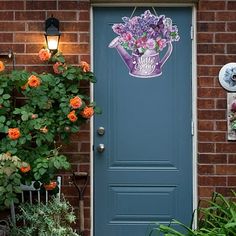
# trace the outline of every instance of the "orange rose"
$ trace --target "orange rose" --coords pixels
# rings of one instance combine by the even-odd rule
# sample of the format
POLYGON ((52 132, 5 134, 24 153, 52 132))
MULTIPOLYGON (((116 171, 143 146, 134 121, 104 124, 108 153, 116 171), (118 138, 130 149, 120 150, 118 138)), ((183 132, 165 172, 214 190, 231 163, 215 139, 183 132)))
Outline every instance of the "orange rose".
POLYGON ((67 116, 71 122, 74 122, 78 119, 75 113, 75 110, 74 110, 70 112, 67 116))
POLYGON ((31 170, 31 166, 27 163, 24 162, 21 167, 20 170, 22 173, 26 173, 30 171, 31 170))
POLYGON ((3 62, 1 60, 0 63, 0 72, 1 72, 5 70, 5 66, 3 62))
POLYGON ((94 113, 94 111, 93 107, 88 107, 86 106, 83 111, 80 112, 81 116, 85 118, 87 118, 87 119, 92 117, 94 113))
POLYGON ((17 128, 9 128, 8 133, 8 137, 13 140, 14 140, 18 139, 21 135, 20 130, 17 128))
POLYGON ((54 73, 57 74, 62 74, 64 69, 65 69, 65 68, 64 64, 60 62, 56 62, 53 66, 54 73), (61 67, 59 71, 59 68, 61 65, 63 68, 62 70, 61 67))
POLYGON ((34 75, 31 75, 28 79, 28 85, 31 87, 36 87, 40 86, 41 82, 39 78, 34 75))
POLYGON ((48 61, 50 59, 51 55, 50 51, 47 49, 41 49, 38 54, 39 57, 41 61, 48 61))
POLYGON ((57 185, 57 182, 55 181, 50 181, 50 183, 48 184, 44 184, 44 187, 47 191, 55 189, 57 185))
POLYGON ((83 72, 89 72, 90 70, 90 66, 87 62, 83 61, 80 62, 80 67, 82 68, 83 72))
POLYGON ((77 96, 71 99, 70 100, 70 106, 75 109, 77 109, 81 107, 82 103, 82 101, 80 97, 77 96))

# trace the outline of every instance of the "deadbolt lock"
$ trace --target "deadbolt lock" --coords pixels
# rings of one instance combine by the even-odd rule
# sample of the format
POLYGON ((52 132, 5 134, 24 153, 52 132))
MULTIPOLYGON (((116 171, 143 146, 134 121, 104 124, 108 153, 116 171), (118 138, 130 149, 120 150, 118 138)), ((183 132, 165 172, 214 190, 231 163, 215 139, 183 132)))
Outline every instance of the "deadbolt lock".
POLYGON ((103 136, 105 133, 105 128, 103 127, 99 127, 97 130, 98 135, 103 136))

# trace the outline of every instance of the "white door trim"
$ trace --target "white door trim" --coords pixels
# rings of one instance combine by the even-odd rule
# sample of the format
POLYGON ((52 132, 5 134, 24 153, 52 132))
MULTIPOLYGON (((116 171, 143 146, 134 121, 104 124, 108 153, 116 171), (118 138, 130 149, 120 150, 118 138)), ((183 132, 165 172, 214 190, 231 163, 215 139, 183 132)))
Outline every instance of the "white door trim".
MULTIPOLYGON (((193 210, 197 208, 198 202, 198 193, 197 170, 197 43, 196 41, 197 9, 195 4, 181 3, 166 4, 164 3, 155 4, 153 3, 141 3, 133 5, 133 4, 110 4, 97 4, 91 5, 90 12, 90 50, 91 54, 90 56, 91 64, 91 68, 93 72, 94 47, 93 42, 93 19, 94 21, 93 14, 93 7, 123 7, 128 6, 126 7, 135 6, 150 6, 157 7, 155 6, 164 7, 162 6, 169 7, 187 7, 192 6, 192 24, 193 28, 192 51, 192 120, 194 125, 193 129, 192 150, 193 154, 192 159, 193 177, 193 210)), ((90 165, 90 194, 91 198, 90 205, 91 203, 90 212, 90 218, 91 222, 90 235, 95 236, 94 233, 94 180, 93 182, 94 174, 94 160, 93 162, 94 156, 93 150, 94 142, 94 137, 93 133, 94 129, 94 121, 92 118, 90 128, 90 165)), ((91 99, 93 102, 94 96, 94 85, 91 83, 90 88, 91 99)), ((194 220, 194 226, 196 227, 197 218, 194 220)))

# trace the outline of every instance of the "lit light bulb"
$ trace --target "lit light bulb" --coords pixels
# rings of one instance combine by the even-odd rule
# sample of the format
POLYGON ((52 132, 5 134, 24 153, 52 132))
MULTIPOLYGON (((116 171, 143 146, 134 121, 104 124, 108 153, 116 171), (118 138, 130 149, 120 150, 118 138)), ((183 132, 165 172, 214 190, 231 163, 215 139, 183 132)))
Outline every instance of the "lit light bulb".
POLYGON ((58 36, 47 36, 48 45, 48 49, 51 50, 56 50, 58 47, 58 36))

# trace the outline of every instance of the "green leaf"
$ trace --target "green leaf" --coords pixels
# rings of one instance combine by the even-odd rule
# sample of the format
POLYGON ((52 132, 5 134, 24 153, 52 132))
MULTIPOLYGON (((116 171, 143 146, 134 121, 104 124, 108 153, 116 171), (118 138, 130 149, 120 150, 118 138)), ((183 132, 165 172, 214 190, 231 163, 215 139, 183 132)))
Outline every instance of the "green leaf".
POLYGON ((35 180, 40 180, 40 175, 38 173, 34 173, 34 176, 35 180))
POLYGON ((55 168, 59 169, 60 167, 61 166, 59 161, 56 161, 53 163, 55 168))
POLYGON ((0 95, 2 95, 4 91, 4 89, 2 88, 0 88, 0 95))
POLYGON ((9 99, 11 96, 8 94, 4 94, 2 97, 4 100, 9 99))
POLYGON ((57 59, 57 61, 64 63, 65 61, 65 60, 62 56, 58 56, 57 59))
POLYGON ((67 77, 68 80, 72 80, 75 79, 75 75, 73 74, 68 74, 67 77))
POLYGON ((18 142, 18 140, 14 140, 10 142, 10 144, 12 147, 16 147, 18 142))
POLYGON ((25 136, 26 140, 30 141, 31 139, 32 141, 32 136, 30 134, 25 136))
POLYGON ((6 101, 3 101, 2 105, 5 107, 8 107, 6 108, 10 107, 10 103, 9 100, 4 100, 6 101))
POLYGON ((9 207, 11 205, 12 201, 11 197, 10 199, 8 198, 6 198, 4 202, 5 206, 9 207))
POLYGON ((26 143, 26 139, 27 138, 23 137, 19 139, 19 144, 22 145, 26 143))
POLYGON ((41 168, 40 167, 39 172, 41 176, 45 174, 47 171, 47 169, 41 168))
POLYGON ((68 69, 68 72, 71 73, 76 73, 76 69, 72 67, 73 68, 68 69))
POLYGON ((1 186, 0 187, 0 193, 5 191, 5 188, 1 186))
POLYGON ((0 116, 0 122, 3 123, 6 121, 6 117, 4 116, 0 116))
POLYGON ((21 114, 21 109, 17 108, 15 108, 15 111, 14 109, 13 114, 21 114))
POLYGON ((3 128, 3 132, 6 133, 8 132, 9 127, 8 126, 4 126, 3 128))
POLYGON ((20 187, 18 186, 14 186, 13 189, 15 193, 21 193, 22 191, 20 187))
POLYGON ((41 146, 42 142, 40 138, 37 138, 36 141, 37 146, 41 146))
POLYGON ((94 112, 97 114, 102 114, 102 109, 99 107, 94 107, 94 112))
POLYGON ((91 77, 93 78, 90 78, 90 82, 92 83, 96 83, 97 81, 95 77, 91 77))
POLYGON ((12 154, 16 154, 17 150, 17 148, 10 148, 8 151, 12 154))
POLYGON ((15 204, 19 204, 19 199, 18 198, 14 198, 12 199, 15 204))
POLYGON ((66 162, 64 165, 64 169, 67 170, 71 168, 71 166, 69 162, 66 162))
POLYGON ((72 128, 71 126, 71 132, 74 133, 78 132, 80 129, 81 128, 77 126, 73 126, 72 128))

